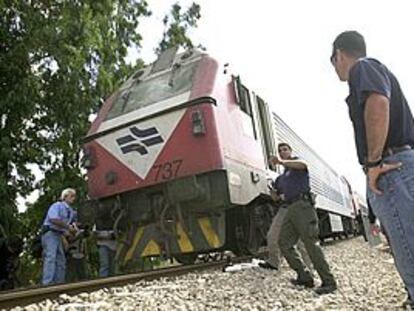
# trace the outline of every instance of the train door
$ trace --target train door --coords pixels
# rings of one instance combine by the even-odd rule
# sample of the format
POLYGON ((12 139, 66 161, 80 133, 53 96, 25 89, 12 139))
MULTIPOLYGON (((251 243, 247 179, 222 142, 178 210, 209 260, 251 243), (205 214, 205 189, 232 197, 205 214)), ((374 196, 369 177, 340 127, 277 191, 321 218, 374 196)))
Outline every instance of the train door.
POLYGON ((265 161, 265 166, 268 170, 271 167, 269 162, 270 156, 276 154, 275 137, 274 139, 271 115, 268 104, 263 101, 260 97, 255 95, 255 100, 257 109, 258 121, 258 125, 261 135, 261 143, 264 157, 265 161))

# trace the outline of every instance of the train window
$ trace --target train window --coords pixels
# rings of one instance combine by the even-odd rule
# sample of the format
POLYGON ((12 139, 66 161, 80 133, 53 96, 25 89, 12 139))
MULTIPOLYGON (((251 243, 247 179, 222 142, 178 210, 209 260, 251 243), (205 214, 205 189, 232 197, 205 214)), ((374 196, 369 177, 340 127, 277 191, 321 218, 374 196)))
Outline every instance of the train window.
POLYGON ((264 153, 265 160, 268 166, 269 164, 269 156, 275 154, 275 149, 273 131, 272 125, 270 122, 271 119, 268 105, 258 96, 256 96, 256 100, 257 104, 258 112, 262 135, 262 142, 264 153))
POLYGON ((250 94, 248 89, 241 83, 240 78, 238 75, 237 77, 233 77, 234 86, 236 97, 236 101, 239 106, 240 106, 241 110, 248 114, 248 115, 252 116, 252 111, 251 107, 250 94))
POLYGON ((137 109, 142 108, 181 94, 191 90, 193 77, 198 64, 198 62, 192 62, 184 65, 178 66, 173 70, 159 74, 155 74, 142 81, 134 84, 129 88, 118 94, 112 107, 108 114, 106 119, 111 119, 130 112, 137 109))
POLYGON ((243 117, 243 128, 245 128, 245 132, 247 131, 247 127, 249 128, 251 133, 253 138, 257 139, 257 137, 252 106, 250 94, 249 89, 241 83, 239 76, 235 77, 233 75, 233 80, 235 93, 236 97, 236 102, 240 107, 243 112, 247 114, 248 118, 243 117))
POLYGON ((241 110, 251 116, 252 114, 251 104, 249 91, 244 85, 240 84, 240 104, 241 110))

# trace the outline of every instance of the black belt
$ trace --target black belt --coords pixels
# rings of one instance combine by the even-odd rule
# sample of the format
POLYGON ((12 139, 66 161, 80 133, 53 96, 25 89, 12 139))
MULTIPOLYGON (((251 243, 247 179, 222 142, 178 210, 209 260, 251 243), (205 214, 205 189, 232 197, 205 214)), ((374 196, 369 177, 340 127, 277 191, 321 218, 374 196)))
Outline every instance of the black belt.
POLYGON ((389 147, 385 149, 382 155, 383 158, 386 157, 399 153, 405 151, 414 149, 413 148, 413 147, 409 145, 402 145, 404 146, 394 147, 389 147))
POLYGON ((294 203, 300 200, 302 200, 310 202, 312 205, 313 203, 314 198, 313 198, 311 193, 307 192, 308 193, 303 193, 293 199, 282 202, 289 205, 294 203))
POLYGON ((42 235, 50 231, 54 232, 55 233, 61 234, 65 233, 61 231, 53 228, 49 226, 45 225, 43 225, 41 231, 41 233, 42 235))

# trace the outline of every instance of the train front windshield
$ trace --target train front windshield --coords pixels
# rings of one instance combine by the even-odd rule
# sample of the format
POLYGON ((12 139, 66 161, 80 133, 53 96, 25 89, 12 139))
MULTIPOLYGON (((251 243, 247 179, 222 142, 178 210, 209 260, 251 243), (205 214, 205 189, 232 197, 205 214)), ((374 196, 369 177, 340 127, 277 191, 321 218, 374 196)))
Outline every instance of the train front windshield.
POLYGON ((106 118, 108 120, 130 112, 187 92, 191 90, 193 78, 198 62, 190 62, 192 63, 181 65, 179 68, 162 73, 157 73, 149 76, 142 81, 134 81, 131 86, 118 94, 112 107, 106 118))

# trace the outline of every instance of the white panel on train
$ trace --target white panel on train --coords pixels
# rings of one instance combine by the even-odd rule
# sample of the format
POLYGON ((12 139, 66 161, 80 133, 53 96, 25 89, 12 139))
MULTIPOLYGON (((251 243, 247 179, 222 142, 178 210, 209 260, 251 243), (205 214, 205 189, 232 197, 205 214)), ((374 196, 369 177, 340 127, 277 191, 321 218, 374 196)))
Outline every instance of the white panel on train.
POLYGON ((148 120, 140 121, 127 127, 118 130, 97 139, 97 142, 140 177, 144 179, 148 174, 154 163, 171 136, 185 112, 185 108, 168 114, 164 114, 148 120))
POLYGON ((343 225, 342 221, 341 216, 332 214, 333 213, 329 213, 329 218, 331 227, 331 231, 334 232, 340 232, 344 231, 343 225))

